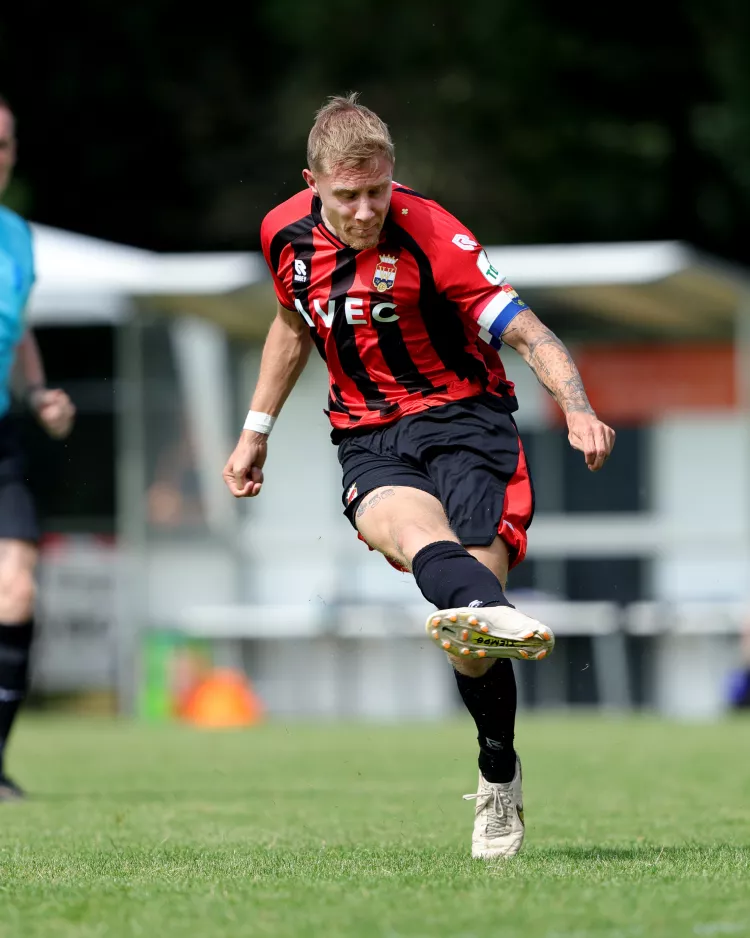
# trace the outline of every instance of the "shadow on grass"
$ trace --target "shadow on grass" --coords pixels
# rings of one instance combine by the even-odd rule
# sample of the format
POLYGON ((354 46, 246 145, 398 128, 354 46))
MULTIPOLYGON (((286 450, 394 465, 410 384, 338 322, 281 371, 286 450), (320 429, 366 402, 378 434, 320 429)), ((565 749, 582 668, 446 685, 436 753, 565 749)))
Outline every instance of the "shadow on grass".
POLYGON ((750 846, 736 843, 709 845, 689 842, 681 845, 663 846, 650 844, 616 847, 603 847, 563 846, 535 849, 534 854, 556 859, 562 859, 585 864, 601 862, 649 862, 654 864, 684 859, 688 855, 694 858, 696 854, 709 858, 715 856, 717 852, 727 850, 745 853, 750 863, 750 846))

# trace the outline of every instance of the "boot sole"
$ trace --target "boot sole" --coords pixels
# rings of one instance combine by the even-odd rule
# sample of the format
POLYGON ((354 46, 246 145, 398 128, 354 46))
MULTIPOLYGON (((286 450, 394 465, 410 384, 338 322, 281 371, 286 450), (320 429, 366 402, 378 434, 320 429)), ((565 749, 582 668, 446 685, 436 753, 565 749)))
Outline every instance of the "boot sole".
POLYGON ((548 656, 554 648, 555 640, 551 629, 520 613, 516 614, 526 622, 512 632, 493 623, 487 614, 495 606, 487 609, 466 607, 439 611, 429 615, 426 624, 426 631, 431 638, 447 652, 458 657, 471 658, 510 658, 533 661, 541 660, 548 656))

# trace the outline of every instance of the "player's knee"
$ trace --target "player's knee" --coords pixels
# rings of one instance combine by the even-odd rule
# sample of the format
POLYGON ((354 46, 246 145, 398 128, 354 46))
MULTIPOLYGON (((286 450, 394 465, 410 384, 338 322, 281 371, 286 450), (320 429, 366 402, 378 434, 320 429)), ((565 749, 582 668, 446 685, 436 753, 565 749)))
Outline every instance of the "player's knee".
POLYGON ((6 566, 0 572, 0 623, 9 624, 26 622, 33 614, 36 588, 32 572, 24 567, 10 567, 6 566))
POLYGON ((401 555, 407 560, 409 565, 417 553, 426 546, 437 541, 450 540, 459 541, 446 522, 439 518, 425 517, 427 518, 414 520, 394 526, 392 533, 392 539, 401 555))
POLYGON ((358 529, 369 545, 408 569, 417 552, 428 544, 442 540, 457 540, 450 527, 440 502, 435 497, 420 491, 386 488, 377 490, 366 498, 356 514, 358 529))

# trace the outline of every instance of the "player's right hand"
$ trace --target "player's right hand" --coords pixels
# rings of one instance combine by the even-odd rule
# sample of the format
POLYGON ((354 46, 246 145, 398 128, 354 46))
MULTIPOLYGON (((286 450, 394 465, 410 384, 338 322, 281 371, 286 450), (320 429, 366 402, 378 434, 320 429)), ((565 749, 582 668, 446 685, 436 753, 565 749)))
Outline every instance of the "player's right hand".
POLYGON ((257 496, 260 492, 264 479, 262 468, 267 457, 267 435, 249 431, 243 431, 236 447, 226 464, 223 471, 223 478, 232 495, 237 498, 257 496))

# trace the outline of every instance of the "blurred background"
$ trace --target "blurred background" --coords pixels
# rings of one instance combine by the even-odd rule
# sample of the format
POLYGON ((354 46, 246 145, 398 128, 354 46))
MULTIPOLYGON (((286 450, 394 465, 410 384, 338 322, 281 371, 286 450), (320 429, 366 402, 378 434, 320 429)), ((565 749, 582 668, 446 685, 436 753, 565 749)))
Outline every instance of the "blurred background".
POLYGON ((98 694, 115 710, 159 721, 183 716, 186 696, 213 666, 247 674, 266 713, 318 717, 434 719, 460 709, 448 664, 421 636, 426 606, 414 584, 358 543, 341 512, 338 464, 328 436, 324 366, 313 360, 273 432, 263 497, 237 505, 219 477, 245 415, 275 301, 258 247, 263 214, 300 188, 306 138, 314 112, 329 95, 354 90, 390 124, 397 148, 397 179, 435 198, 472 228, 500 270, 573 350, 595 408, 619 432, 615 456, 597 477, 569 447, 560 417, 519 358, 503 353, 521 402, 518 419, 535 482, 537 501, 528 559, 511 577, 510 590, 523 609, 551 623, 560 639, 552 660, 516 669, 526 707, 648 708, 676 717, 713 718, 742 700, 750 660, 746 629, 750 551, 750 7, 732 0, 665 2, 658 7, 635 2, 615 17, 606 6, 581 12, 546 0, 467 0, 460 9, 421 0, 393 8, 370 2, 262 0, 243 9, 241 20, 220 9, 192 24, 173 0, 112 6, 76 0, 54 11, 33 1, 0 14, 0 87, 18 116, 19 164, 6 202, 34 224, 39 280, 29 309, 53 384, 67 388, 80 410, 77 429, 64 445, 47 440, 29 419, 20 415, 44 527, 35 690, 39 699, 98 694))

